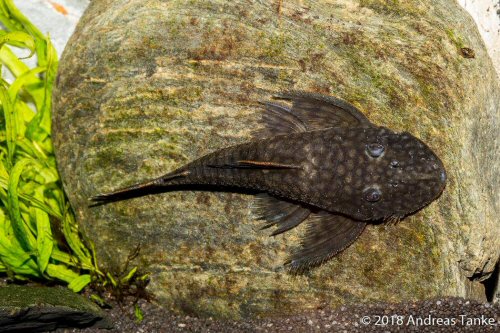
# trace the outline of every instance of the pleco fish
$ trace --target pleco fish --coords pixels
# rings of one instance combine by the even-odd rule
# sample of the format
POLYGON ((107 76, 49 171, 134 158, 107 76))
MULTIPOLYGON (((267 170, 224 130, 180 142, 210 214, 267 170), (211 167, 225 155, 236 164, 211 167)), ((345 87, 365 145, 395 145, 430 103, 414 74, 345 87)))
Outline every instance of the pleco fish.
POLYGON ((248 190, 258 192, 256 206, 259 217, 267 221, 263 228, 276 227, 272 235, 278 235, 295 227, 303 222, 308 224, 300 247, 290 255, 285 264, 294 273, 300 273, 311 267, 320 265, 350 246, 362 233, 367 223, 395 222, 425 206, 438 197, 445 187, 446 174, 443 164, 428 146, 408 132, 396 133, 386 128, 374 125, 354 106, 336 98, 315 94, 293 92, 275 96, 279 100, 291 101, 291 108, 281 103, 267 102, 262 117, 263 128, 255 132, 253 141, 222 149, 202 157, 172 172, 152 180, 91 198, 97 204, 121 200, 152 193, 209 186, 216 188, 225 188, 229 191, 248 190))

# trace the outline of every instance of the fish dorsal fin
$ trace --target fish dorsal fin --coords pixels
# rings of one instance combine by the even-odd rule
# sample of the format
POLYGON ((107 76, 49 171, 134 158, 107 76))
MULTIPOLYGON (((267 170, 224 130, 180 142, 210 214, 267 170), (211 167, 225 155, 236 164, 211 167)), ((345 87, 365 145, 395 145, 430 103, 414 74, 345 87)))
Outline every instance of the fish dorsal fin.
POLYGON ((277 99, 282 100, 287 100, 292 102, 291 112, 299 118, 306 124, 307 130, 314 130, 332 127, 368 127, 373 126, 363 113, 350 103, 334 97, 318 94, 302 92, 289 92, 273 96, 277 99))
POLYGON ((255 212, 259 219, 264 219, 267 223, 260 229, 266 229, 276 225, 278 227, 272 232, 272 236, 278 235, 295 227, 303 221, 311 214, 310 210, 302 205, 279 199, 264 193, 256 195, 254 207, 255 212))
POLYGON ((292 108, 275 102, 266 102, 262 103, 266 109, 262 116, 263 128, 254 133, 254 137, 258 138, 323 129, 333 127, 369 127, 374 126, 363 113, 351 104, 334 97, 317 94, 302 92, 288 92, 274 96, 274 99, 292 101, 292 108))
POLYGON ((277 103, 267 102, 261 102, 265 107, 265 112, 263 112, 261 120, 263 127, 252 134, 256 138, 263 138, 286 134, 304 132, 308 130, 305 124, 298 116, 294 115, 288 107, 277 103))
POLYGON ((306 222, 307 226, 306 233, 302 240, 301 245, 288 259, 285 264, 293 274, 301 274, 313 267, 319 266, 349 247, 362 233, 366 225, 364 222, 356 221, 344 216, 323 211, 317 214, 312 214, 306 222))

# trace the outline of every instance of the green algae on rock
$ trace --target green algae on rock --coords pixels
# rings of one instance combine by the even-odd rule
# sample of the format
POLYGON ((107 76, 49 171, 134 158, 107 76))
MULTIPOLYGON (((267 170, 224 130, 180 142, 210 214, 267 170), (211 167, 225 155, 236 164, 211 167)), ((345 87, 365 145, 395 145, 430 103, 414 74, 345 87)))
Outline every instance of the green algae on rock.
POLYGON ((56 152, 63 181, 84 232, 95 243, 100 262, 117 271, 134 248, 141 243, 140 264, 153 273, 149 289, 163 306, 184 312, 225 317, 278 314, 301 311, 327 304, 334 305, 364 301, 395 301, 444 295, 468 296, 466 278, 485 279, 492 271, 499 256, 498 199, 498 169, 490 167, 499 163, 497 134, 500 94, 498 79, 472 20, 452 0, 394 2, 380 1, 283 1, 279 11, 276 4, 238 1, 154 1, 93 0, 63 54, 54 100, 53 119, 56 152), (275 239, 258 230, 259 223, 250 212, 251 196, 232 193, 194 192, 171 192, 89 209, 87 197, 161 175, 208 152, 248 140, 262 111, 257 103, 280 91, 292 89, 333 94, 358 106, 373 122, 400 131, 408 131, 425 141, 442 158, 450 177, 441 199, 394 227, 372 226, 348 252, 305 277, 291 277, 280 267, 288 248, 295 245, 303 229, 275 239), (464 58, 457 48, 457 38, 475 53, 475 58, 464 58))

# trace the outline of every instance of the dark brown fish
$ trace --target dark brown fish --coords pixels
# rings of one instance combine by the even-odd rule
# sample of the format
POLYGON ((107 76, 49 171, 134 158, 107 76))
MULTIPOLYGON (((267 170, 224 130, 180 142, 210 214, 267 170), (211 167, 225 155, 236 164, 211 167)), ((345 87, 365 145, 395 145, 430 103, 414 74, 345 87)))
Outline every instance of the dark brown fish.
POLYGON ((425 206, 438 197, 445 187, 446 173, 441 160, 420 140, 408 133, 396 133, 386 128, 374 125, 355 107, 341 100, 321 95, 304 93, 286 93, 275 98, 292 102, 291 108, 279 103, 264 103, 266 109, 262 116, 263 128, 255 133, 255 140, 213 152, 159 178, 91 198, 96 204, 104 203, 160 191, 178 190, 187 184, 191 189, 206 185, 220 187, 230 190, 239 189, 263 192, 257 196, 257 209, 261 219, 268 221, 264 228, 277 226, 272 235, 277 235, 293 228, 305 221, 308 227, 300 248, 291 255, 285 264, 294 272, 301 272, 311 267, 320 265, 350 246, 362 233, 367 223, 395 222, 425 206))

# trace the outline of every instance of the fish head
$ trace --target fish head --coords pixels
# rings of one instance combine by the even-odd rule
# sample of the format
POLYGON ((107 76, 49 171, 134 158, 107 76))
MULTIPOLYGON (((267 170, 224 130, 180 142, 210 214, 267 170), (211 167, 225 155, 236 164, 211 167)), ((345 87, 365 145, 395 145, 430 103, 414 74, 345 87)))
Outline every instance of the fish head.
POLYGON ((361 168, 361 172, 354 170, 362 179, 358 186, 350 192, 355 198, 357 208, 354 217, 364 220, 398 220, 422 208, 437 198, 442 192, 445 186, 447 176, 443 163, 433 151, 423 142, 408 132, 396 133, 386 128, 380 127, 372 129, 364 130, 362 135, 357 136, 363 143, 357 142, 359 154, 364 154, 362 161, 357 167, 361 168))

